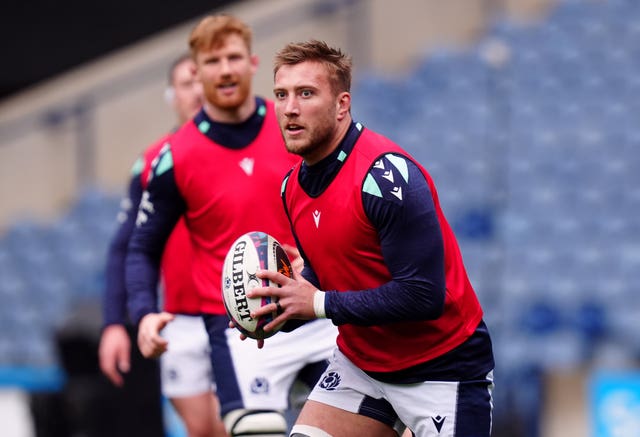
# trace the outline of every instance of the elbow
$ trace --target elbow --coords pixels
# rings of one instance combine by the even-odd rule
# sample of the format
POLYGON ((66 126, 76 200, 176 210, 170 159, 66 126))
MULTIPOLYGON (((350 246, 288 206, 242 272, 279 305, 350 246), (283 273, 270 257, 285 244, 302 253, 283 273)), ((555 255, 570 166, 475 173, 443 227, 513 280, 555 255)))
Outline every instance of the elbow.
POLYGON ((434 320, 439 318, 443 315, 445 308, 445 303, 446 287, 442 284, 431 281, 422 281, 411 286, 411 293, 410 305, 407 300, 404 304, 407 309, 406 317, 408 320, 417 321, 434 320))
POLYGON ((436 297, 433 301, 429 313, 429 320, 434 320, 439 318, 443 315, 445 307, 445 297, 446 291, 443 289, 441 293, 437 293, 436 297))
POLYGON ((439 318, 443 315, 445 308, 445 303, 446 289, 443 285, 431 290, 425 294, 429 297, 424 301, 425 308, 424 315, 426 320, 435 320, 439 318))

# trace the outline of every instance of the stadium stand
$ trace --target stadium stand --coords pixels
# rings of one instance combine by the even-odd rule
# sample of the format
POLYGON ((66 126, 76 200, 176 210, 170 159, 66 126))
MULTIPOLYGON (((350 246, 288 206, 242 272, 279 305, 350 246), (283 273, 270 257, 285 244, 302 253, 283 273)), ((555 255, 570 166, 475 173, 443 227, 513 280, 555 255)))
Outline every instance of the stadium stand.
MULTIPOLYGON (((487 320, 495 341, 496 367, 495 435, 534 437, 539 436, 544 373, 605 363, 622 365, 640 358, 640 302, 636 297, 640 284, 640 129, 637 118, 640 101, 640 3, 635 0, 564 0, 543 22, 527 25, 499 19, 471 49, 431 52, 413 71, 393 79, 362 71, 354 89, 354 118, 375 127, 407 148, 431 173, 439 189, 442 205, 457 233, 470 275, 486 310, 487 320), (491 57, 497 49, 502 56, 497 60, 491 57)), ((101 294, 104 256, 117 210, 117 197, 95 188, 84 193, 66 215, 49 227, 26 221, 14 224, 0 239, 0 368, 50 369, 40 386, 56 388, 63 377, 55 371, 58 361, 51 335, 76 300, 97 300, 101 294)))
POLYGON ((472 280, 488 313, 489 326, 493 326, 497 360, 496 385, 504 390, 496 401, 496 423, 503 428, 501 417, 519 417, 505 435, 539 435, 539 427, 532 426, 543 400, 539 377, 547 372, 587 365, 611 352, 619 362, 635 361, 639 355, 638 342, 629 333, 640 329, 636 300, 640 238, 637 227, 638 195, 638 126, 633 120, 639 94, 640 4, 629 0, 562 2, 545 21, 531 26, 500 20, 472 50, 448 51, 429 57, 407 78, 385 85, 367 77, 353 93, 367 95, 371 89, 392 89, 376 107, 357 97, 354 112, 366 123, 388 126, 387 134, 408 148, 433 174, 445 212, 452 218, 472 280), (486 62, 486 49, 506 48, 509 57, 500 64, 486 62))

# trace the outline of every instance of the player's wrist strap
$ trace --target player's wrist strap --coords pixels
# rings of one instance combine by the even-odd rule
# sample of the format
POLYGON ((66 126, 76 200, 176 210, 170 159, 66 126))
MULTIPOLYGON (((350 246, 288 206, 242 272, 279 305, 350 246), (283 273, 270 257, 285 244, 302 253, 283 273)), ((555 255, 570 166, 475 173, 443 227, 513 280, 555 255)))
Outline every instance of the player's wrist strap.
POLYGON ((315 314, 317 318, 326 318, 325 307, 325 292, 318 290, 314 293, 313 301, 313 305, 315 314))

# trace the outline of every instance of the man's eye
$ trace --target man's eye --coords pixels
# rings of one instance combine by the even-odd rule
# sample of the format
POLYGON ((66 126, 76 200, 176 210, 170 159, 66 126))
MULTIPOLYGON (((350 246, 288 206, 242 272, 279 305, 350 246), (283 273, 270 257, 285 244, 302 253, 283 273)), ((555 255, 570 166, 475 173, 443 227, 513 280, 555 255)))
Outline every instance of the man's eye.
POLYGON ((313 93, 309 90, 303 90, 301 93, 302 96, 305 97, 310 97, 312 94, 313 93))

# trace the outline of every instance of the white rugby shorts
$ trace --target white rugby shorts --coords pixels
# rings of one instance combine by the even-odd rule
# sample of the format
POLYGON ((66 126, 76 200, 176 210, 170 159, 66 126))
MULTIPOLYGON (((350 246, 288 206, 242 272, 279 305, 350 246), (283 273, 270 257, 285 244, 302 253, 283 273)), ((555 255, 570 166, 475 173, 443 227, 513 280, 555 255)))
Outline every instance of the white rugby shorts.
POLYGON ((300 371, 306 366, 315 363, 322 362, 322 370, 331 357, 336 344, 337 328, 329 319, 319 319, 305 324, 291 332, 280 332, 265 340, 263 349, 258 349, 255 341, 248 339, 244 341, 240 340, 238 331, 234 329, 227 329, 226 338, 244 407, 248 409, 266 409, 283 410, 288 407, 290 390, 300 371))
POLYGON ((308 399, 336 407, 354 413, 374 418, 396 429, 400 434, 405 425, 411 429, 416 436, 461 437, 489 437, 491 426, 493 371, 475 381, 427 381, 409 384, 392 384, 379 381, 372 378, 356 366, 336 348, 332 360, 308 399))
POLYGON ((168 341, 168 350, 160 357, 162 394, 168 398, 176 398, 193 396, 214 390, 215 386, 213 382, 210 357, 210 346, 207 332, 201 316, 176 315, 174 320, 167 324, 160 334, 168 341))

